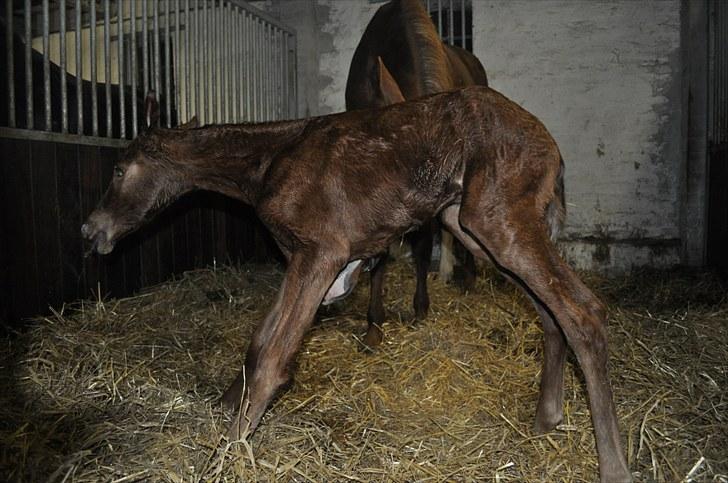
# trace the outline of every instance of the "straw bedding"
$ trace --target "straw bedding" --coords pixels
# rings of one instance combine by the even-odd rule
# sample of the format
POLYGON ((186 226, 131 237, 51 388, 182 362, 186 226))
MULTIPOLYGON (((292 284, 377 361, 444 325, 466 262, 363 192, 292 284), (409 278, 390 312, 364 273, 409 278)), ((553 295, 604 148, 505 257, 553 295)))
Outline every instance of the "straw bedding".
MULTIPOLYGON (((298 358, 295 384, 272 405, 255 436, 231 445, 221 437, 228 421, 216 401, 239 369, 253 326, 263 318, 281 279, 281 269, 267 264, 196 271, 130 298, 86 300, 30 324, 23 333, 3 340, 0 405, 0 473, 11 481, 163 481, 176 482, 199 481, 596 481, 597 463, 583 377, 571 356, 565 374, 565 420, 559 429, 543 436, 532 433, 542 356, 542 334, 536 315, 525 298, 490 269, 484 269, 474 292, 464 295, 430 275, 431 315, 425 322, 411 324, 413 271, 405 260, 392 265, 386 285, 387 319, 385 343, 372 353, 361 351, 368 291, 363 282, 350 299, 320 312, 298 358)), ((625 449, 637 481, 728 481, 728 300, 725 287, 709 274, 648 272, 617 279, 588 276, 586 281, 610 304, 610 368, 625 449)))

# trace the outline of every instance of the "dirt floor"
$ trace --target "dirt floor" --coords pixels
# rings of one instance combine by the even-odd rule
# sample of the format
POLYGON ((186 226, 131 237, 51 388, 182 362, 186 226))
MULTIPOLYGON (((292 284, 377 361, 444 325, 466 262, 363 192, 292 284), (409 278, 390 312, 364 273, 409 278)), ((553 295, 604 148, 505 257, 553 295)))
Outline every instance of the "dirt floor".
MULTIPOLYGON (((280 267, 264 265, 197 271, 131 298, 84 301, 30 324, 23 333, 3 340, 0 356, 0 473, 9 481, 171 481, 404 481, 596 481, 596 454, 583 377, 570 356, 565 378, 565 421, 557 430, 543 436, 532 433, 542 356, 542 334, 536 314, 522 295, 491 270, 485 268, 473 292, 465 295, 431 276, 431 316, 423 323, 411 324, 414 273, 406 261, 394 263, 386 287, 386 342, 372 354, 361 350, 368 290, 363 282, 351 298, 321 312, 299 355, 295 384, 272 405, 256 434, 242 443, 229 444, 220 437, 227 423, 217 400, 238 370, 253 326, 263 318, 281 279, 280 267)), ((707 273, 647 272, 617 279, 586 276, 587 283, 610 305, 610 369, 626 453, 636 481, 728 481, 728 288, 707 273)))

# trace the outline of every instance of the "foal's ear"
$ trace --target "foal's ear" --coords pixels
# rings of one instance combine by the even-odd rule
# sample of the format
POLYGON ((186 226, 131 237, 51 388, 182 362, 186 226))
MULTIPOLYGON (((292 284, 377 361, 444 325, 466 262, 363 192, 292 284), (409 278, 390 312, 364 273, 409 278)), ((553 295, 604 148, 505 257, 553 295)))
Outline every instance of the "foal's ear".
POLYGON ((378 57, 377 76, 376 86, 379 90, 379 94, 386 105, 402 102, 405 100, 400 88, 388 69, 386 67, 381 57, 378 57))
POLYGON ((159 127, 160 111, 160 107, 154 90, 150 90, 147 95, 145 99, 145 121, 147 129, 152 128, 159 127))
POLYGON ((199 123, 198 119, 196 115, 193 116, 193 117, 186 122, 177 126, 177 129, 193 129, 199 127, 199 123))

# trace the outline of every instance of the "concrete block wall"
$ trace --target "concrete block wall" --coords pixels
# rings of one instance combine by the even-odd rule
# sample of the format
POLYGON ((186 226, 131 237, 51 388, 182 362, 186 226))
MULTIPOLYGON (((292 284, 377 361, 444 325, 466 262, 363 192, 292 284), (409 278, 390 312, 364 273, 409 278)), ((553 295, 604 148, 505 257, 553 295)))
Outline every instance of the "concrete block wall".
MULTIPOLYGON (((680 37, 681 0, 650 1, 502 0, 473 0, 473 50, 486 67, 491 85, 539 117, 555 136, 566 163, 567 222, 561 242, 566 257, 578 268, 618 272, 641 266, 666 267, 681 263, 680 220, 684 157, 680 37)), ((344 110, 344 88, 351 58, 364 28, 381 3, 364 0, 268 0, 260 4, 298 31, 299 111, 301 115, 325 114, 344 110)))

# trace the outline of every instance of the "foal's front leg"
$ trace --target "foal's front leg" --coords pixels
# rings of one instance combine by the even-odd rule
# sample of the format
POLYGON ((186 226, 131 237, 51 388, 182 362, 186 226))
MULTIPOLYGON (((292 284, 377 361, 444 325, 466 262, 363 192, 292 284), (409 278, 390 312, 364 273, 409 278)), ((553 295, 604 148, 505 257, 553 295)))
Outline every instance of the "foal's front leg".
POLYGON ((346 257, 319 250, 308 250, 304 253, 292 254, 275 306, 269 315, 256 329, 248 349, 243 370, 222 399, 239 409, 228 433, 230 439, 238 439, 247 422, 249 431, 254 432, 266 409, 278 390, 291 379, 290 367, 303 339, 304 334, 312 322, 317 309, 336 276, 346 262, 346 257), (242 381, 245 377, 245 392, 242 391, 242 381))

